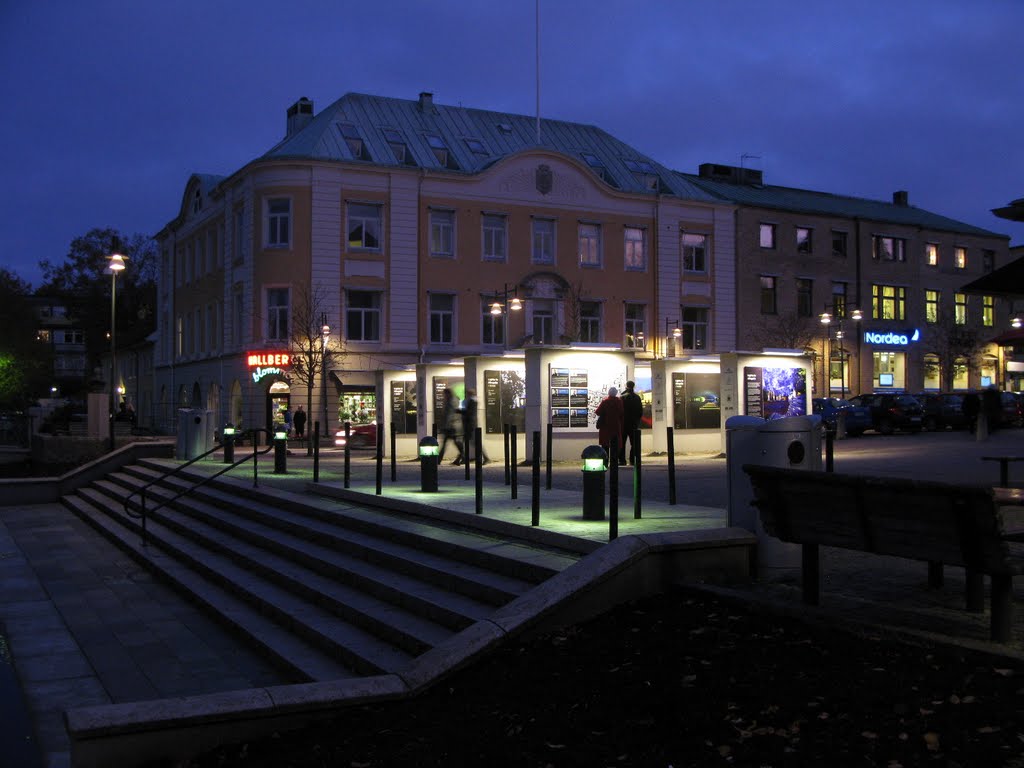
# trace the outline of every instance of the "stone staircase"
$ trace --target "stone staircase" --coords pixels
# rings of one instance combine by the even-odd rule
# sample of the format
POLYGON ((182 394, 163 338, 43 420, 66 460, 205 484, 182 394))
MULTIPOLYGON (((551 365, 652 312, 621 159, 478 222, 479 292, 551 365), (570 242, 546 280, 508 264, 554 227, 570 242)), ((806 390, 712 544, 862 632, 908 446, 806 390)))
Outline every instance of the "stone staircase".
POLYGON ((500 538, 464 526, 274 489, 254 488, 239 480, 223 477, 191 490, 203 474, 181 474, 161 479, 167 466, 143 458, 62 498, 64 505, 271 659, 295 682, 325 681, 400 672, 416 658, 577 561, 582 555, 560 549, 500 538), (147 509, 169 502, 148 515, 146 544, 142 543, 141 521, 124 513, 125 498, 155 480, 146 493, 147 509))

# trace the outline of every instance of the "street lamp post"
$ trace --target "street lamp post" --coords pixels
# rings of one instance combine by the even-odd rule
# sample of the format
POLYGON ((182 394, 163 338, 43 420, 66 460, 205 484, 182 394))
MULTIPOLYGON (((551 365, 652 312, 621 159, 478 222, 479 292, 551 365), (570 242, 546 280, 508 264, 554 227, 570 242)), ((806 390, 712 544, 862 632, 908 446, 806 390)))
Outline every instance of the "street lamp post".
POLYGON ((322 394, 324 426, 321 435, 329 435, 329 431, 327 389, 327 349, 331 330, 326 321, 325 313, 322 317, 322 357, 321 361, 322 375, 322 394))
POLYGON ((110 379, 110 405, 109 428, 109 445, 112 452, 115 448, 115 440, 114 421, 117 411, 117 404, 116 400, 118 389, 116 378, 116 279, 119 272, 125 269, 124 256, 115 252, 109 258, 108 270, 111 274, 112 279, 111 302, 110 344, 111 350, 110 379))
POLYGON ((501 301, 496 300, 490 304, 490 314, 495 317, 499 316, 503 317, 503 328, 504 348, 509 349, 509 327, 508 314, 510 310, 517 312, 522 310, 522 303, 518 296, 518 286, 514 284, 511 286, 505 282, 502 290, 493 292, 496 297, 501 295, 501 301), (510 302, 509 298, 509 293, 513 294, 510 302))
MULTIPOLYGON (((665 357, 669 357, 669 338, 678 339, 682 336, 682 330, 679 326, 679 322, 678 318, 673 319, 666 317, 665 324, 665 357)), ((675 342, 673 346, 673 357, 676 353, 675 345, 679 342, 675 342)))
MULTIPOLYGON (((845 399, 846 365, 846 354, 844 344, 844 335, 843 323, 846 318, 845 304, 824 304, 825 311, 819 316, 822 324, 826 326, 826 343, 824 369, 824 397, 829 397, 831 393, 831 356, 829 347, 832 337, 832 327, 834 323, 836 329, 834 335, 839 347, 841 399, 845 399), (834 310, 833 314, 827 310, 834 310)), ((855 323, 860 321, 864 318, 860 309, 854 307, 849 316, 855 323)))

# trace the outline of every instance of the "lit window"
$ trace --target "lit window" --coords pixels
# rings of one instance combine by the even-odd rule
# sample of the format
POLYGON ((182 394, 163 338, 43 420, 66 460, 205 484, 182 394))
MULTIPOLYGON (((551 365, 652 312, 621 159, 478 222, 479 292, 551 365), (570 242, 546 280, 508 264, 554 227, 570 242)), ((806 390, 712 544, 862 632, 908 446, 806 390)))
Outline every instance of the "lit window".
POLYGON ((624 314, 625 321, 624 326, 625 346, 630 348, 641 349, 645 348, 645 321, 646 307, 642 304, 629 303, 625 305, 624 314))
POLYGON ((904 239, 885 236, 875 236, 873 239, 873 257, 875 260, 904 262, 906 258, 906 242, 904 239))
POLYGON ((284 198, 267 199, 266 208, 267 230, 266 241, 267 247, 274 248, 290 246, 290 199, 284 198))
POLYGON ((624 232, 624 268, 629 271, 642 271, 646 269, 646 232, 643 228, 626 226, 624 232))
POLYGON ((578 230, 578 243, 579 265, 586 267, 601 267, 600 225, 581 223, 578 230))
POLYGON ((550 219, 535 218, 532 222, 532 262, 536 264, 553 264, 555 260, 555 222, 550 219))
POLYGON ((925 289, 925 321, 933 324, 938 322, 939 314, 939 308, 940 292, 937 290, 925 289))
POLYGON ((453 242, 454 224, 454 215, 452 211, 444 211, 432 210, 430 214, 430 252, 433 257, 450 258, 454 256, 453 242))
POLYGON ((958 325, 967 325, 967 296, 963 293, 954 293, 954 307, 955 311, 954 322, 958 325))
POLYGON ((954 250, 954 264, 957 269, 966 269, 967 263, 967 249, 963 247, 956 247, 954 250))
POLYGON ((707 235, 684 232, 681 236, 681 242, 683 270, 690 273, 707 273, 707 235))
POLYGON ((929 243, 925 245, 925 263, 929 266, 938 266, 938 245, 929 243))
POLYGON ((872 284, 872 318, 887 320, 904 320, 906 316, 905 305, 905 287, 899 286, 872 284))
POLYGON ((846 309, 847 284, 843 282, 832 282, 832 310, 833 316, 837 319, 843 319, 847 316, 846 309))
POLYGON ((484 214, 482 220, 483 254, 483 259, 489 261, 505 261, 507 256, 506 217, 502 215, 484 214))
POLYGON ((348 245, 350 249, 378 251, 381 249, 382 211, 381 206, 372 204, 349 203, 347 207, 348 225, 348 245))
POLYGON ((982 296, 983 312, 983 325, 987 327, 992 327, 994 324, 994 298, 991 296, 982 296))
POLYGON ((808 254, 812 252, 812 229, 803 227, 796 227, 796 249, 798 253, 808 254))
POLYGON ((774 224, 766 223, 761 223, 759 228, 760 236, 760 247, 766 249, 775 249, 775 235, 776 229, 774 224))

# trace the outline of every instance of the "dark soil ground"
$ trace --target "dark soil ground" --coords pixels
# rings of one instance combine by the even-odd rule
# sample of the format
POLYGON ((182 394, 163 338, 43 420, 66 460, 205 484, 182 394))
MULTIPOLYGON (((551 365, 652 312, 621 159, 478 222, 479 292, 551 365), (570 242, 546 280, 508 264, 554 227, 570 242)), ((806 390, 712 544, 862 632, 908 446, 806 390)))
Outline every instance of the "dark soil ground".
POLYGON ((266 740, 222 748, 193 762, 192 767, 241 766, 248 768, 332 766, 370 768, 381 766, 664 766, 880 766, 884 768, 935 766, 1024 767, 1024 665, 970 652, 903 642, 876 632, 851 633, 751 610, 747 605, 692 592, 677 592, 622 606, 586 624, 509 645, 415 699, 347 710, 333 722, 305 731, 270 735, 266 740))

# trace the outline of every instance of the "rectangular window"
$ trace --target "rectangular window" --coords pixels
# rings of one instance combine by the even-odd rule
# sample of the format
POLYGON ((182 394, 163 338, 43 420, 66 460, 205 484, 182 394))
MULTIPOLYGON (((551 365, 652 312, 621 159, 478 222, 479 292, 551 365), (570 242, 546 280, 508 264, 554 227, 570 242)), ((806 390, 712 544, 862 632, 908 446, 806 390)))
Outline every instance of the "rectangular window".
POLYGON ((507 257, 507 236, 506 232, 507 222, 505 215, 484 214, 482 219, 483 259, 487 261, 505 261, 507 257))
POLYGON ((982 249, 982 269, 985 274, 994 270, 995 252, 989 249, 982 249))
POLYGON ((539 344, 549 344, 553 343, 554 337, 554 316, 552 310, 548 308, 535 307, 532 314, 533 338, 533 342, 539 344))
POLYGON ((845 319, 847 315, 846 307, 847 299, 847 284, 844 282, 832 282, 832 314, 837 319, 845 319))
POLYGON ((266 205, 267 216, 266 245, 270 248, 288 247, 290 243, 290 228, 291 200, 287 198, 273 198, 267 200, 266 205))
POLYGON ((453 344, 454 311, 454 296, 450 294, 432 293, 429 296, 429 322, 430 342, 434 344, 453 344))
POLYGON ((450 211, 432 210, 430 214, 430 252, 432 257, 449 258, 454 257, 454 213, 450 211))
POLYGON ((339 132, 343 138, 353 158, 359 160, 372 160, 357 126, 350 123, 338 123, 337 125, 339 132))
POLYGON ((579 265, 585 267, 600 267, 602 263, 601 258, 600 225, 596 224, 580 223, 578 230, 578 243, 579 265))
POLYGON ((234 286, 232 297, 232 339, 233 343, 236 347, 241 346, 244 340, 243 333, 243 319, 244 315, 243 290, 242 285, 234 286))
POLYGON ((625 347, 639 349, 646 349, 645 319, 646 309, 645 304, 627 303, 624 308, 624 331, 625 347))
POLYGON ((967 296, 963 293, 954 293, 954 307, 955 311, 954 322, 958 325, 967 325, 967 296))
POLYGON ((874 260, 904 262, 906 259, 906 242, 904 239, 885 236, 875 236, 873 239, 873 256, 874 260))
POLYGON ((196 241, 196 254, 197 270, 196 277, 198 278, 206 274, 210 271, 210 265, 207 259, 207 252, 205 239, 201 234, 196 241))
POLYGON ((240 206, 234 210, 233 223, 233 258, 236 263, 241 262, 244 258, 245 253, 244 248, 244 209, 240 206))
POLYGON ((583 342, 601 342, 601 303, 592 301, 582 301, 580 304, 580 327, 579 340, 583 342))
POLYGON ((846 257, 848 254, 848 233, 844 231, 838 231, 832 230, 832 255, 838 257, 846 257))
POLYGON ((647 266, 646 235, 646 231, 642 228, 626 226, 624 232, 624 268, 628 271, 644 271, 647 266))
POLYGON ((382 209, 380 205, 360 203, 348 203, 347 208, 348 230, 348 249, 358 250, 381 251, 382 209))
POLYGON ((925 245, 925 264, 928 266, 938 266, 938 245, 936 244, 929 243, 925 245))
POLYGON ((937 290, 925 289, 925 319, 927 323, 933 324, 938 322, 939 316, 939 310, 940 292, 937 290))
POLYGON ((555 264, 555 220, 535 218, 532 221, 532 264, 555 264))
POLYGON ((382 133, 392 152, 396 162, 400 164, 415 165, 415 163, 410 152, 403 134, 397 130, 385 128, 382 133))
POLYGON ((967 249, 963 247, 956 247, 954 250, 954 265, 956 269, 966 269, 967 263, 967 249))
POLYGON ((982 317, 983 325, 987 327, 992 327, 994 324, 994 297, 986 295, 982 297, 983 313, 982 317))
POLYGON ((381 294, 375 291, 349 290, 346 293, 346 336, 348 340, 365 342, 370 340, 376 342, 381 340, 381 294))
POLYGON ((505 341, 505 314, 492 314, 492 307, 493 301, 484 298, 481 302, 481 343, 488 345, 504 345, 505 341))
POLYGON ((886 320, 902 320, 906 319, 905 302, 905 288, 900 286, 872 284, 872 318, 886 320))
POLYGON ((796 247, 797 253, 808 254, 812 253, 813 248, 812 235, 812 229, 804 227, 796 227, 796 247))
POLYGON ((761 223, 759 231, 760 247, 764 249, 774 249, 776 246, 776 228, 774 224, 766 223, 761 223))
POLYGON ((777 314, 776 285, 776 278, 772 276, 764 276, 763 274, 760 278, 761 308, 761 314, 777 314))
POLYGON ((194 311, 194 321, 192 327, 194 337, 191 342, 194 354, 198 355, 204 353, 204 331, 202 319, 202 307, 197 307, 194 311))
POLYGON ((800 317, 813 317, 813 281, 810 279, 798 278, 796 281, 797 305, 797 315, 800 317))
POLYGON ((682 349, 698 351, 704 351, 708 349, 709 312, 708 308, 692 307, 683 307, 681 312, 682 320, 682 349))
POLYGON ((266 339, 274 341, 287 341, 289 337, 289 288, 268 288, 266 292, 267 302, 267 324, 266 339))
POLYGON ((183 316, 179 315, 176 319, 175 338, 176 336, 176 355, 179 359, 184 356, 184 343, 185 333, 183 316))
POLYGON ((707 272, 707 246, 708 236, 703 234, 683 232, 681 238, 681 244, 684 272, 704 274, 707 272))

